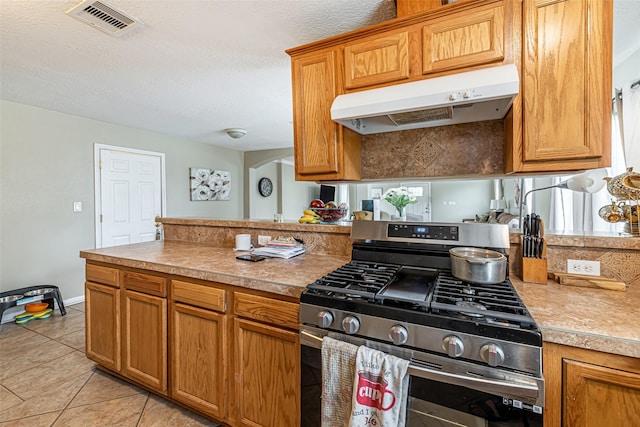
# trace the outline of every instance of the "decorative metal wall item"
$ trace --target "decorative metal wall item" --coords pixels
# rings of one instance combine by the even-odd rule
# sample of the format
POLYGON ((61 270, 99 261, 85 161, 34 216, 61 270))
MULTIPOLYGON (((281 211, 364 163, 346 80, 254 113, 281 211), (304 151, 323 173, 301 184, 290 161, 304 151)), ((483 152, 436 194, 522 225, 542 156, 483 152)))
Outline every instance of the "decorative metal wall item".
POLYGON ((202 168, 190 168, 190 187, 191 201, 230 200, 230 172, 218 170, 202 168))

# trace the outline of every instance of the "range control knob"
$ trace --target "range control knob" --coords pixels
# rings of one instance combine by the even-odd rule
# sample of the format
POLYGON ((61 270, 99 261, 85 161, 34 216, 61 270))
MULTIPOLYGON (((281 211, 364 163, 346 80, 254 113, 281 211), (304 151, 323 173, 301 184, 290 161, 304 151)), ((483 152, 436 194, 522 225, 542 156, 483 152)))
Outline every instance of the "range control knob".
POLYGON ((401 345, 405 344, 408 340, 408 333, 407 329, 403 326, 399 325, 395 325, 390 328, 389 337, 395 345, 401 345))
POLYGON ((360 327, 360 323, 358 319, 354 316, 348 315, 342 321, 342 326, 345 333, 350 334, 354 334, 358 331, 360 327))
POLYGON ((472 97, 473 93, 471 90, 466 90, 463 94, 463 98, 468 99, 472 97))
POLYGON ((449 96, 449 100, 452 101, 456 101, 454 100, 458 99, 459 93, 457 92, 452 92, 449 96))
POLYGON ((502 349, 496 344, 491 343, 483 345, 480 349, 480 355, 481 359, 491 366, 494 367, 501 365, 504 361, 504 353, 502 349))
POLYGON ((464 344, 460 338, 453 335, 451 335, 444 338, 442 342, 442 347, 445 352, 451 357, 457 358, 463 354, 464 350, 464 344))
POLYGON ((330 312, 322 310, 317 315, 317 323, 319 327, 323 328, 327 328, 332 324, 334 319, 332 314, 330 312))

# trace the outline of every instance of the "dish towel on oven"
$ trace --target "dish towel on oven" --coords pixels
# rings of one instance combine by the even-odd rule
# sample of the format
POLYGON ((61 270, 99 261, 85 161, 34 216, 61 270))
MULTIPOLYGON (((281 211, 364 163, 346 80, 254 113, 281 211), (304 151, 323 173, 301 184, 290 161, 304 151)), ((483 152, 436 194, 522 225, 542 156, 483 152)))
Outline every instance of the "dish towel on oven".
POLYGON ((347 427, 351 415, 353 380, 355 373, 355 364, 358 347, 354 345, 328 337, 324 337, 322 347, 322 427, 347 427))
POLYGON ((409 361, 366 347, 362 346, 358 348, 356 359, 356 370, 353 383, 352 412, 349 427, 369 427, 374 425, 381 427, 404 427, 406 420, 406 411, 409 377, 407 373, 409 361))

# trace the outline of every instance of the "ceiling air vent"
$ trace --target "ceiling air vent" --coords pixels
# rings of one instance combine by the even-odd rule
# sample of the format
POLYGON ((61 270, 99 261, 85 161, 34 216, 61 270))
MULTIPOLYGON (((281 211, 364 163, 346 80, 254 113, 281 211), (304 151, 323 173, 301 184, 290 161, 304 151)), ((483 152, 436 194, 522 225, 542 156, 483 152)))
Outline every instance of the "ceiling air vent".
POLYGON ((141 25, 141 21, 137 20, 103 1, 89 0, 85 0, 76 6, 65 12, 72 17, 90 25, 104 32, 113 36, 118 37, 130 31, 134 28, 141 25))

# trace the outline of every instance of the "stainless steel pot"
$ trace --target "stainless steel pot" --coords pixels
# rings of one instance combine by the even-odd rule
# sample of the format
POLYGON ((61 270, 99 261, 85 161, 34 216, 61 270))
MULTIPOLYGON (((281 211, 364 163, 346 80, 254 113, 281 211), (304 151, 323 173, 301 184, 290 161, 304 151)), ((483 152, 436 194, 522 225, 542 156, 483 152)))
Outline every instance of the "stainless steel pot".
POLYGON ((467 281, 480 284, 489 284, 500 283, 506 279, 507 267, 507 260, 506 256, 499 252, 480 248, 464 247, 457 247, 449 250, 451 262, 451 271, 453 276, 461 280, 467 281))

